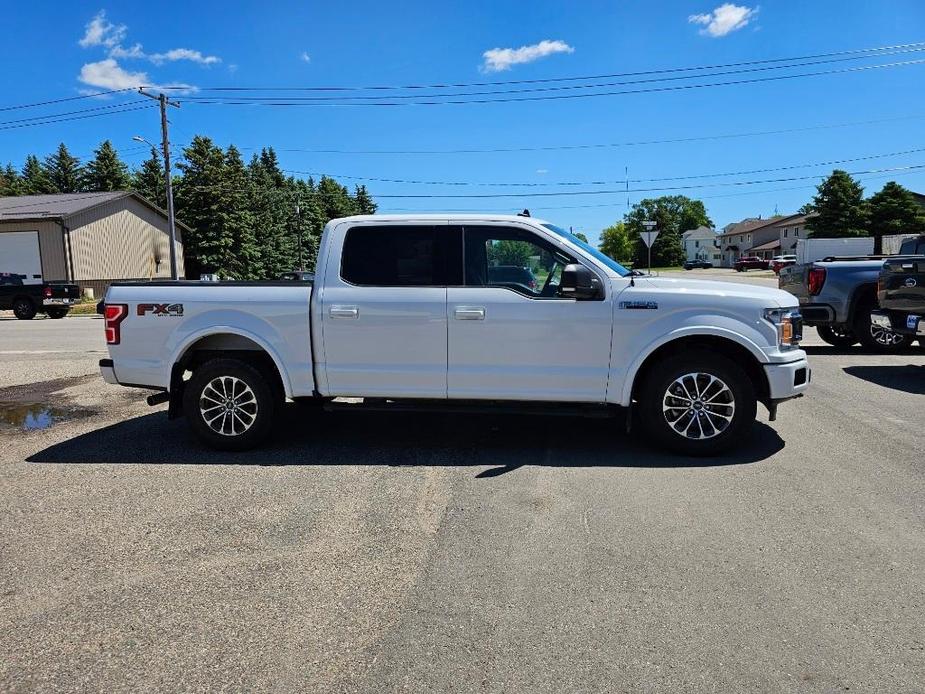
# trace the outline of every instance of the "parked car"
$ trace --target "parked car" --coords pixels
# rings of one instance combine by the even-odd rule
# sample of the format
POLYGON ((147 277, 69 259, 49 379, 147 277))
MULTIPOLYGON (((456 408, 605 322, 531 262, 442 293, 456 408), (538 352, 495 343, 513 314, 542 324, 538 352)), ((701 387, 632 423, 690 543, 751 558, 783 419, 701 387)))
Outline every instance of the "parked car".
POLYGON ((684 263, 682 267, 686 270, 699 269, 710 269, 715 266, 710 261, 699 259, 694 260, 689 260, 684 263))
POLYGON ((490 266, 487 270, 489 279, 492 283, 503 285, 509 284, 516 285, 521 285, 531 290, 537 289, 537 282, 534 274, 528 267, 512 266, 490 266))
POLYGON ((283 283, 116 282, 105 297, 105 332, 110 356, 99 363, 105 381, 159 390, 148 402, 169 402, 168 417, 185 415, 194 433, 210 446, 226 450, 254 447, 270 433, 285 397, 329 409, 349 407, 488 408, 496 406, 588 412, 589 408, 631 408, 648 441, 685 454, 708 455, 747 442, 759 401, 775 416, 778 403, 802 395, 810 383, 810 368, 800 344, 802 324, 795 297, 776 289, 729 283, 631 276, 624 267, 565 230, 533 218, 511 215, 361 215, 329 221, 322 233, 315 282, 283 283), (491 249, 514 240, 549 273, 541 287, 501 280, 489 269, 491 249), (362 404, 330 401, 337 397, 365 398, 362 404))
POLYGON ((735 260, 734 267, 737 272, 741 272, 753 269, 766 270, 769 268, 769 261, 758 257, 745 256, 735 260))
POLYGON ((21 275, 0 272, 0 310, 12 310, 16 318, 22 320, 31 320, 38 313, 44 313, 54 319, 64 318, 73 304, 77 303, 79 298, 79 289, 77 285, 60 283, 24 284, 21 275))
MULTIPOLYGON (((782 269, 779 276, 779 287, 798 297, 805 323, 816 327, 821 339, 833 346, 846 347, 860 343, 866 348, 880 352, 894 352, 906 348, 914 338, 910 335, 897 332, 880 322, 875 323, 872 316, 878 309, 877 283, 886 258, 882 256, 861 256, 863 257, 829 258, 806 264, 789 266, 782 269)), ((900 251, 902 255, 914 254, 922 242, 914 237, 903 242, 900 251)))
POLYGON ((880 272, 878 286, 878 302, 881 310, 872 313, 872 322, 882 328, 891 330, 911 339, 918 338, 920 344, 925 344, 925 236, 915 250, 923 255, 899 257, 885 261, 880 272))
POLYGON ((783 267, 787 267, 796 263, 796 255, 780 255, 771 259, 770 264, 770 268, 775 274, 779 275, 780 271, 783 267))
POLYGON ((309 282, 314 281, 314 273, 305 271, 292 271, 283 273, 279 276, 279 280, 284 281, 309 282))

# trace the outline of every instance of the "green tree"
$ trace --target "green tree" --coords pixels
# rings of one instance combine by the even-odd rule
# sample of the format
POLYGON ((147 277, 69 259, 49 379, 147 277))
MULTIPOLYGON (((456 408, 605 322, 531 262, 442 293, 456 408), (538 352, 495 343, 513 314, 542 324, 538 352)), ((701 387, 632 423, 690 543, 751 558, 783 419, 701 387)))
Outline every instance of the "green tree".
POLYGON ((0 170, 0 196, 15 196, 21 194, 20 191, 21 184, 19 174, 10 162, 4 169, 0 170))
POLYGON ((133 172, 131 187, 142 196, 149 200, 163 209, 166 209, 166 191, 164 171, 163 165, 157 150, 152 148, 150 157, 143 162, 139 168, 133 172))
POLYGON ((646 247, 639 234, 644 230, 643 221, 654 221, 659 234, 652 248, 652 262, 654 266, 671 266, 680 265, 686 259, 681 237, 682 231, 703 226, 713 226, 702 201, 694 200, 682 195, 672 195, 651 199, 645 199, 634 205, 624 218, 627 230, 634 245, 636 264, 646 264, 648 256, 646 247))
POLYGON ((327 222, 333 219, 352 215, 356 213, 354 202, 346 188, 333 179, 323 175, 317 186, 319 204, 327 222))
POLYGON ((925 212, 908 190, 894 181, 889 181, 881 189, 868 200, 869 221, 869 231, 875 238, 874 254, 882 253, 882 237, 888 235, 910 233, 918 234, 925 233, 925 212))
POLYGON ((198 277, 200 273, 227 272, 227 260, 233 241, 226 234, 226 228, 216 223, 223 203, 221 192, 224 185, 225 156, 223 152, 210 138, 197 135, 183 151, 183 159, 177 163, 182 175, 176 187, 177 217, 192 229, 184 235, 184 254, 187 273, 190 277, 198 277))
POLYGON ((297 243, 297 259, 300 269, 314 269, 323 228, 327 220, 321 207, 318 194, 313 179, 306 180, 294 180, 293 185, 299 209, 296 231, 297 243))
POLYGON ((585 243, 589 243, 588 237, 583 233, 579 231, 574 231, 573 235, 585 243))
POLYGON ((354 197, 354 204, 357 214, 371 215, 376 213, 378 207, 372 199, 364 185, 355 187, 354 197))
POLYGON ((88 162, 85 168, 83 187, 86 191, 97 192, 103 192, 127 190, 131 187, 131 180, 127 165, 119 159, 118 154, 110 141, 106 139, 94 152, 94 158, 88 162))
POLYGON ((220 201, 220 208, 215 224, 218 234, 230 242, 227 247, 227 253, 220 263, 220 274, 240 280, 256 280, 265 278, 263 266, 261 262, 261 246, 256 236, 254 220, 249 204, 250 191, 248 172, 237 148, 232 145, 227 148, 224 157, 221 188, 215 191, 215 195, 220 201))
POLYGON ((296 200, 289 183, 280 169, 273 149, 265 149, 252 158, 247 168, 247 179, 249 186, 249 208, 259 228, 255 232, 259 243, 261 268, 267 277, 276 277, 282 272, 293 269, 297 263, 297 230, 295 226, 295 214, 296 200))
POLYGON ((868 236, 868 215, 867 206, 863 199, 863 187, 846 172, 841 170, 834 170, 830 176, 817 187, 817 192, 811 204, 813 213, 806 221, 806 227, 814 238, 834 238, 868 236))
POLYGON ((498 266, 498 265, 526 267, 530 266, 530 255, 535 252, 535 247, 527 242, 514 240, 500 240, 492 242, 487 250, 487 254, 489 265, 498 266))
POLYGON ((619 222, 603 230, 600 235, 600 241, 599 250, 606 255, 621 263, 632 263, 634 255, 635 244, 623 222, 619 222))
POLYGON ((55 189, 46 172, 35 155, 29 155, 27 156, 20 178, 19 186, 21 193, 25 195, 44 194, 54 193, 55 189))
POLYGON ((81 190, 83 172, 78 158, 71 155, 64 143, 60 143, 55 153, 45 158, 44 167, 47 176, 56 192, 63 193, 73 193, 81 190))

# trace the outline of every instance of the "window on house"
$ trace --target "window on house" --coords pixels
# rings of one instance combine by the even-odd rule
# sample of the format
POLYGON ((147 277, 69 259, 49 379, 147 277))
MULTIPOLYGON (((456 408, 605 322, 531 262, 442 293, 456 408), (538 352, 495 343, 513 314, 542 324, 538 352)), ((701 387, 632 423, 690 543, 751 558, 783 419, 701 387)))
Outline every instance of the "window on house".
POLYGON ((799 236, 799 228, 795 228, 794 231, 794 236, 799 236))
POLYGON ((786 229, 784 229, 783 233, 783 237, 786 238, 788 237, 788 230, 786 229))

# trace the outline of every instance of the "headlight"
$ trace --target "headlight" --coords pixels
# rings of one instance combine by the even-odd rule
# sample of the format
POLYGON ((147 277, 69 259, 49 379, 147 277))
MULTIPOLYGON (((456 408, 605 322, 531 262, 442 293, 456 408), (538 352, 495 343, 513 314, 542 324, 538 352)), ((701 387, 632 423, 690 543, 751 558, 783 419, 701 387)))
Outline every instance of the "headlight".
POLYGON ((776 327, 778 335, 778 343, 782 348, 796 345, 802 340, 802 317, 798 308, 770 308, 764 310, 764 319, 771 323, 776 327))

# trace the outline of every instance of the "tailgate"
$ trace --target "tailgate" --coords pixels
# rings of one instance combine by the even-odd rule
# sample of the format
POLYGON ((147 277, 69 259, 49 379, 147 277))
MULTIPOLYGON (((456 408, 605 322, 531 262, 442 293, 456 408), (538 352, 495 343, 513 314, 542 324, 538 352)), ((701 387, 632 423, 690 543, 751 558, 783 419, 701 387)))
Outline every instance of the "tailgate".
POLYGON ((812 265, 810 264, 793 265, 782 268, 779 275, 778 281, 780 289, 788 292, 798 298, 801 304, 808 303, 810 298, 807 283, 807 274, 812 265))
POLYGON ((894 310, 925 313, 925 256, 917 257, 898 258, 886 261, 881 272, 878 297, 881 308, 894 310))
POLYGON ((45 293, 46 298, 65 299, 71 299, 75 300, 79 298, 79 289, 77 285, 73 284, 49 284, 45 286, 47 290, 45 293))

